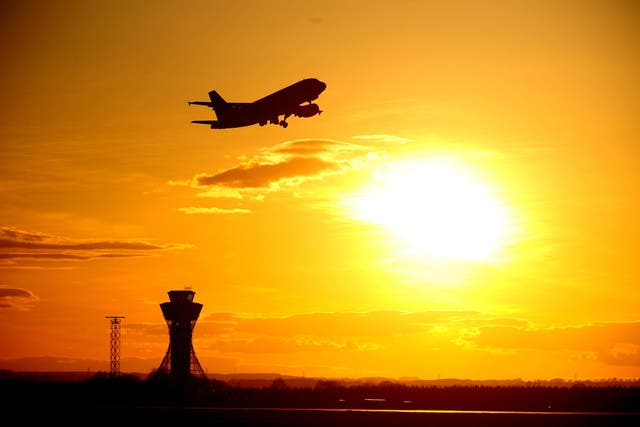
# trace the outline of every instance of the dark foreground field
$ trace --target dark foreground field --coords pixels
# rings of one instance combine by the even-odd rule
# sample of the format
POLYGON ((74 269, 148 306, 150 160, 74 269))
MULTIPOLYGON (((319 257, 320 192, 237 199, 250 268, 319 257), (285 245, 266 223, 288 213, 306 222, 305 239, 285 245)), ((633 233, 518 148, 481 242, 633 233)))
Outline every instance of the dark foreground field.
POLYGON ((216 426, 344 427, 421 426, 456 427, 468 426, 479 427, 500 427, 507 426, 530 427, 579 426, 583 427, 608 426, 637 426, 640 421, 640 414, 608 413, 516 413, 504 412, 500 413, 480 412, 418 412, 375 410, 345 410, 254 408, 156 407, 68 407, 50 408, 46 411, 36 410, 20 415, 21 425, 109 426, 197 426, 201 427, 216 426))
POLYGON ((13 378, 0 378, 4 416, 17 415, 24 425, 76 425, 221 426, 399 426, 613 426, 640 425, 640 386, 587 387, 575 384, 571 387, 525 386, 471 386, 427 387, 388 383, 345 386, 334 382, 320 382, 313 387, 292 388, 282 381, 275 381, 270 387, 258 388, 234 387, 220 381, 194 381, 187 384, 177 384, 167 378, 143 379, 125 376, 115 378, 99 375, 85 381, 31 381, 13 378))

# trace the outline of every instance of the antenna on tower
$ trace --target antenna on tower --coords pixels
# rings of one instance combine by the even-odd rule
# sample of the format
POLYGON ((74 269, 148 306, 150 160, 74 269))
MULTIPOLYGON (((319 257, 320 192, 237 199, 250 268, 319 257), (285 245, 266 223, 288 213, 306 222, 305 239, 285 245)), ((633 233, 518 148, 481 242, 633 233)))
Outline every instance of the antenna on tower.
POLYGON ((110 377, 117 377, 120 373, 120 339, 121 319, 125 319, 125 316, 104 316, 111 320, 110 329, 111 329, 110 340, 110 377))

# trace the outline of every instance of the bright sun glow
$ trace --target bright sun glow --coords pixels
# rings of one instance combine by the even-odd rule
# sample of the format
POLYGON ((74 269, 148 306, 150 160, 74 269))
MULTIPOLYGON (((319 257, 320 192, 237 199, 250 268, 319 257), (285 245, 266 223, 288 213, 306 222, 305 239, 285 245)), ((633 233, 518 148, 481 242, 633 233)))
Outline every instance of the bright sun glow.
POLYGON ((360 220, 383 226, 402 239, 413 253, 430 257, 449 258, 473 261, 489 261, 500 245, 507 227, 506 209, 500 201, 491 195, 488 187, 476 177, 468 173, 469 169, 448 159, 437 158, 425 160, 397 163, 387 170, 376 175, 374 187, 350 197, 347 202, 352 215, 360 220))

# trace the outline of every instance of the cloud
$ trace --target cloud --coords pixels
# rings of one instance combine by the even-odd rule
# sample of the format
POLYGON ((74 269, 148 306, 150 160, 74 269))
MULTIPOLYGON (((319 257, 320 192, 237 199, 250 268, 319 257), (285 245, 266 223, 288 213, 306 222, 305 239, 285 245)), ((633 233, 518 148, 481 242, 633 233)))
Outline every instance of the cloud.
POLYGON ((44 240, 51 238, 51 236, 41 233, 26 232, 24 231, 6 227, 2 227, 0 230, 0 238, 11 239, 17 241, 36 242, 44 240))
MULTIPOLYGON (((493 372, 501 378, 554 378, 565 372, 580 372, 584 376, 597 378, 613 369, 621 375, 629 375, 640 367, 640 346, 637 323, 608 323, 559 327, 538 327, 526 319, 497 316, 476 311, 448 311, 427 310, 415 312, 388 311, 304 313, 287 316, 266 316, 236 313, 214 313, 200 318, 194 331, 194 342, 201 361, 213 358, 231 360, 233 366, 253 370, 278 368, 280 373, 300 372, 299 366, 308 366, 307 371, 322 375, 334 375, 340 372, 357 372, 361 375, 432 376, 439 372, 447 372, 451 375, 477 377, 479 369, 493 372)), ((166 337, 166 328, 159 323, 155 324, 128 324, 130 337, 148 346, 157 345, 159 335, 166 337)), ((158 352, 165 351, 160 344, 158 352)))
POLYGON ((241 338, 235 338, 227 339, 223 338, 217 339, 209 344, 209 348, 228 353, 255 353, 259 354, 268 353, 314 352, 321 351, 353 351, 377 349, 379 346, 373 343, 361 343, 355 340, 338 341, 330 339, 320 340, 302 337, 287 338, 283 337, 259 336, 259 337, 243 339, 241 338))
MULTIPOLYGON (((209 188, 205 191, 200 192, 196 194, 196 197, 203 198, 217 198, 240 199, 245 198, 239 190, 223 187, 214 187, 209 188)), ((198 186, 197 179, 191 180, 195 183, 191 186, 198 186)))
POLYGON ((307 139, 303 140, 295 140, 282 143, 262 151, 266 158, 273 154, 281 154, 303 156, 316 156, 324 158, 328 161, 332 160, 336 161, 342 158, 348 158, 370 151, 371 147, 364 146, 336 140, 318 140, 307 139))
POLYGON ((214 207, 185 207, 181 208, 178 208, 179 211, 188 214, 244 214, 251 213, 251 210, 238 208, 227 209, 214 207))
POLYGON ((67 250, 111 250, 115 249, 134 250, 152 250, 163 249, 166 247, 138 241, 106 241, 84 242, 26 242, 0 238, 0 250, 12 248, 26 249, 67 250))
POLYGON ((287 351, 376 351, 400 346, 406 351, 415 351, 419 348, 447 348, 474 352, 498 354, 513 354, 523 351, 534 351, 544 353, 555 353, 566 350, 577 357, 586 355, 599 362, 612 365, 640 365, 640 322, 616 323, 603 323, 563 327, 545 328, 537 327, 524 319, 497 317, 474 311, 423 311, 419 312, 376 311, 372 312, 347 312, 299 314, 285 317, 246 316, 229 313, 215 313, 202 319, 198 325, 198 333, 202 336, 207 336, 209 348, 232 352, 258 353, 279 352, 286 347, 287 351))
POLYGON ((16 297, 21 298, 29 298, 33 297, 32 293, 27 290, 19 288, 12 288, 0 287, 0 298, 12 298, 16 297))
POLYGON ((64 253, 44 253, 34 252, 32 253, 0 253, 0 260, 5 259, 15 259, 26 258, 30 259, 75 260, 85 260, 97 258, 120 258, 140 256, 148 256, 145 254, 140 253, 118 254, 105 254, 83 255, 79 255, 64 253))
MULTIPOLYGON (((473 319, 484 320, 490 324, 512 324, 511 320, 498 319, 490 320, 480 313, 471 311, 426 311, 420 312, 377 311, 365 312, 306 313, 283 317, 269 316, 254 316, 231 313, 214 313, 200 319, 195 330, 199 347, 220 353, 228 352, 253 354, 266 353, 347 351, 351 352, 378 351, 391 341, 414 343, 417 336, 422 343, 443 340, 441 331, 434 334, 434 330, 444 324, 451 325, 460 323, 457 328, 452 328, 446 339, 450 341, 452 346, 458 346, 454 341, 457 336, 457 330, 473 319)), ((141 341, 145 335, 154 336, 166 333, 166 329, 160 325, 140 324, 128 324, 129 329, 135 330, 141 341)))
POLYGON ((378 311, 361 313, 354 312, 302 314, 281 318, 263 318, 243 319, 238 323, 242 331, 265 334, 277 334, 312 335, 318 337, 385 337, 421 333, 428 331, 433 324, 446 320, 450 321, 454 318, 469 315, 469 312, 451 312, 443 311, 406 313, 394 311, 378 311))
POLYGON ((415 312, 389 311, 308 313, 282 317, 245 316, 229 313, 214 313, 200 320, 199 328, 207 328, 207 334, 222 335, 244 333, 274 336, 312 336, 320 338, 343 337, 386 337, 427 333, 435 326, 446 325, 456 330, 470 327, 471 325, 524 326, 527 322, 519 319, 492 317, 476 311, 447 311, 434 310, 415 312))
MULTIPOLYGON (((431 335, 435 327, 443 323, 454 323, 470 319, 478 319, 482 317, 481 313, 466 311, 429 311, 408 313, 396 311, 377 311, 373 312, 353 312, 311 313, 280 317, 245 316, 231 313, 214 313, 202 319, 198 324, 198 337, 206 337, 206 347, 220 352, 244 353, 249 354, 323 351, 321 352, 341 351, 356 352, 380 350, 391 342, 407 340, 411 341, 417 337, 424 342, 436 340, 441 340, 440 336, 431 335)), ((457 335, 453 334, 450 340, 454 346, 453 340, 457 335)))
POLYGON ((22 288, 0 287, 0 309, 4 309, 15 308, 24 310, 32 307, 37 300, 37 298, 31 291, 22 288))
POLYGON ((286 142, 261 150, 252 158, 225 170, 214 173, 206 173, 198 174, 193 180, 195 186, 204 186, 240 190, 249 190, 262 189, 275 190, 290 186, 296 186, 306 181, 322 179, 326 176, 344 173, 357 167, 368 155, 373 150, 369 147, 340 141, 328 140, 298 140, 286 142))
POLYGON ((595 355, 598 360, 608 364, 624 365, 628 364, 640 366, 640 322, 598 323, 574 326, 544 328, 509 326, 504 325, 481 327, 464 338, 472 344, 479 348, 510 349, 529 349, 555 351, 566 350, 581 352, 589 352, 595 355))
POLYGON ((624 342, 626 343, 616 343, 606 350, 600 353, 600 359, 606 363, 611 365, 634 366, 640 366, 640 344, 624 342))
POLYGON ((190 245, 178 244, 156 244, 142 239, 120 240, 87 240, 73 239, 34 232, 29 232, 8 227, 1 227, 0 232, 0 261, 5 261, 25 259, 78 261, 100 258, 115 258, 136 257, 154 254, 164 250, 186 248, 190 245))
POLYGON ((285 179, 301 178, 307 178, 311 176, 315 176, 323 172, 334 170, 337 166, 321 159, 313 158, 294 157, 280 162, 271 164, 256 162, 251 162, 239 165, 235 167, 213 175, 201 175, 196 178, 199 185, 207 186, 214 185, 236 188, 257 188, 268 187, 272 184, 285 179))

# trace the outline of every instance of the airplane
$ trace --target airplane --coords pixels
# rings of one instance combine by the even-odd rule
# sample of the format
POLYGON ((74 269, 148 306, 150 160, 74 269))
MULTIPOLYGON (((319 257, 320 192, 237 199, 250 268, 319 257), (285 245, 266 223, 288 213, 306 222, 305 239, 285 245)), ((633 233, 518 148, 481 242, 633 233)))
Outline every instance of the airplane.
POLYGON ((268 123, 279 125, 284 128, 288 127, 287 119, 292 115, 299 117, 311 117, 322 112, 317 104, 311 103, 326 89, 326 84, 314 78, 308 78, 300 81, 251 103, 236 103, 226 102, 214 89, 208 93, 210 101, 189 101, 187 105, 201 105, 209 107, 214 110, 217 120, 195 120, 190 123, 209 125, 213 129, 222 129, 249 126, 256 124, 263 126, 268 123), (284 117, 280 121, 280 116, 284 117))

